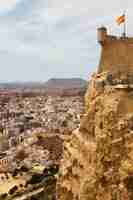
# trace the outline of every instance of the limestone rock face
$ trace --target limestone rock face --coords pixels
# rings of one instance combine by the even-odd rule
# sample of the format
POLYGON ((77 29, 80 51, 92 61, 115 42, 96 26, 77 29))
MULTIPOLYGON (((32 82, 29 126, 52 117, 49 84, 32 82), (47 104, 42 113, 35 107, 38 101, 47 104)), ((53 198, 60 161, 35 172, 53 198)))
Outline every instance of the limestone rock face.
POLYGON ((60 174, 57 186, 57 192, 58 200, 133 200, 133 93, 131 81, 127 74, 123 74, 120 76, 106 72, 101 72, 101 73, 93 75, 85 96, 85 104, 86 102, 85 114, 81 117, 80 128, 74 131, 72 135, 64 144, 64 153, 61 165, 60 174))

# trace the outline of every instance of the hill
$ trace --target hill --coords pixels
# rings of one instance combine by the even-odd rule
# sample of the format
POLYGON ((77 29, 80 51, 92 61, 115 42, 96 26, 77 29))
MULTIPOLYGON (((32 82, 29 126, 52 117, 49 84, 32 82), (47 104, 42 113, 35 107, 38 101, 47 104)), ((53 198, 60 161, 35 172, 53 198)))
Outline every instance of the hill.
POLYGON ((51 88, 54 89, 52 88, 67 89, 78 88, 82 88, 86 86, 87 82, 85 80, 78 78, 63 79, 59 78, 61 79, 57 79, 51 78, 53 79, 49 79, 45 84, 45 87, 51 89, 51 88))
POLYGON ((84 93, 87 85, 87 82, 85 80, 78 78, 62 79, 63 78, 58 79, 54 79, 54 78, 49 80, 44 84, 45 90, 48 94, 52 94, 67 95, 77 95, 81 93, 81 94, 84 93))

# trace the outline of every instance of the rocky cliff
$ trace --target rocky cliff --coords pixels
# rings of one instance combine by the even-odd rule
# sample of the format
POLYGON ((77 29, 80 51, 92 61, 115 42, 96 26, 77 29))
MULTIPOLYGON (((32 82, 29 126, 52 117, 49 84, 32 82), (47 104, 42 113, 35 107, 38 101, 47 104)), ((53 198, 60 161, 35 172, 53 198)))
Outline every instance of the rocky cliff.
MULTIPOLYGON (((80 128, 74 131, 71 137, 66 140, 64 144, 64 156, 61 164, 60 175, 57 187, 58 200, 133 200, 133 74, 129 68, 120 70, 116 65, 116 70, 113 66, 113 70, 109 68, 106 70, 100 70, 92 76, 85 97, 86 108, 85 109, 85 114, 81 116, 80 124, 80 128)), ((123 39, 123 43, 127 42, 127 39, 123 39)))

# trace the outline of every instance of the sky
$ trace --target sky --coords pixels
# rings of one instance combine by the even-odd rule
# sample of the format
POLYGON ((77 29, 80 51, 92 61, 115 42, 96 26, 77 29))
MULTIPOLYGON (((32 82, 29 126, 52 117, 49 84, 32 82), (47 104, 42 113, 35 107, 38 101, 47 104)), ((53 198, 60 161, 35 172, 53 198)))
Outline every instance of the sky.
POLYGON ((0 0, 0 82, 25 81, 45 81, 51 78, 63 78, 78 77, 87 79, 93 71, 95 71, 98 64, 100 53, 100 47, 97 42, 96 33, 96 28, 102 25, 107 26, 110 34, 115 34, 120 35, 122 31, 122 27, 118 27, 115 23, 115 17, 119 15, 126 9, 127 11, 127 31, 128 35, 133 35, 133 28, 132 24, 133 14, 133 0, 100 0, 102 1, 96 0, 91 1, 89 0, 0 0))

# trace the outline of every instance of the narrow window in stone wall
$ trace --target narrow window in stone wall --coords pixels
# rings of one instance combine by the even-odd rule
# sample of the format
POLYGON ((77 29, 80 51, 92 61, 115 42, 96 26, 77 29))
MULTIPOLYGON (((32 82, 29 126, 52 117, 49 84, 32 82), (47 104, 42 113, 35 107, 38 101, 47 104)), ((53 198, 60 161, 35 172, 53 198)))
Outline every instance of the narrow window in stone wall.
POLYGON ((99 127, 101 129, 103 129, 103 122, 100 122, 99 127))

